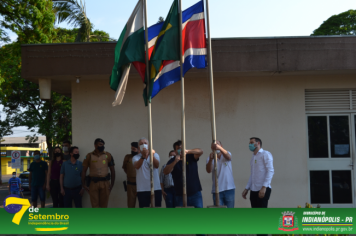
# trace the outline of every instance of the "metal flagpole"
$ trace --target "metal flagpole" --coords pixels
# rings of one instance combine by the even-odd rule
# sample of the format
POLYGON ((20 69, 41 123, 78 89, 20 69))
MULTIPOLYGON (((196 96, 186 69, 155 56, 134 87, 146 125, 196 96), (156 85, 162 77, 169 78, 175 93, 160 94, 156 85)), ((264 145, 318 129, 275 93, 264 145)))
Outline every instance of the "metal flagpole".
POLYGON ((182 0, 179 0, 179 18, 180 38, 180 64, 181 84, 181 90, 182 108, 181 127, 182 125, 181 136, 182 146, 181 150, 181 154, 183 158, 182 162, 183 174, 182 172, 183 178, 183 207, 187 207, 187 203, 186 182, 186 156, 185 152, 186 148, 185 137, 185 102, 184 83, 183 68, 183 64, 184 60, 182 52, 183 52, 182 41, 182 0))
MULTIPOLYGON (((151 207, 155 207, 154 185, 153 176, 153 153, 152 132, 152 120, 151 107, 151 103, 148 99, 148 107, 149 131, 149 144, 150 164, 150 171, 151 191, 151 207)), ((149 79, 150 81, 149 72, 149 58, 148 51, 149 53, 148 46, 148 36, 147 15, 147 0, 143 0, 144 2, 144 7, 145 27, 145 31, 146 59, 146 73, 147 82, 146 80, 147 96, 147 100, 149 96, 149 79)))
MULTIPOLYGON (((207 21, 208 42, 208 56, 209 54, 208 60, 210 84, 211 104, 211 119, 212 139, 215 144, 216 142, 216 129, 215 112, 214 91, 213 75, 212 54, 211 40, 210 29, 209 5, 209 0, 206 0, 207 21)), ((219 207, 219 189, 218 185, 217 168, 217 154, 215 150, 214 152, 214 164, 215 184, 215 194, 216 200, 215 205, 219 207)))

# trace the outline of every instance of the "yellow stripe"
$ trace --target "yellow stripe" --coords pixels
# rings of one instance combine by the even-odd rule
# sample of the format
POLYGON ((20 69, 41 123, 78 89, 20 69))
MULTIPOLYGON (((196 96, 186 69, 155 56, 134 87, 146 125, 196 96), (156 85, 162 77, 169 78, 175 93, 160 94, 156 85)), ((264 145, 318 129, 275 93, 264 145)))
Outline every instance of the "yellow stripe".
POLYGON ((166 31, 170 29, 171 27, 172 29, 172 25, 169 23, 166 28, 166 29, 161 31, 157 37, 153 50, 151 57, 155 54, 156 45, 158 41, 159 38, 166 33, 166 31))
POLYGON ((164 33, 165 35, 165 32, 171 28, 172 28, 172 25, 169 23, 166 28, 166 29, 161 31, 157 37, 157 41, 156 42, 158 41, 159 37, 161 37, 164 33))
POLYGON ((301 224, 304 226, 352 226, 352 224, 301 224))
POLYGON ((19 151, 28 151, 26 150, 33 151, 40 150, 40 148, 35 148, 19 147, 1 147, 0 149, 3 151, 7 150, 12 151, 18 150, 19 151))
POLYGON ((67 227, 63 227, 61 228, 35 228, 36 231, 61 231, 66 230, 69 228, 67 227))

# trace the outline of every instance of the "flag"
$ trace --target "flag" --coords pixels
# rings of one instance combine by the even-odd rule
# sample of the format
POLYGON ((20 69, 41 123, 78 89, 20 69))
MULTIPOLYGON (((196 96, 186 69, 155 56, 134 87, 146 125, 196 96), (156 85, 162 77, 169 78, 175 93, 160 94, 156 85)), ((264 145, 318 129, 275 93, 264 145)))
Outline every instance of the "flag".
MULTIPOLYGON (((183 72, 183 76, 190 68, 207 68, 206 57, 207 53, 206 46, 205 30, 204 9, 204 5, 203 1, 199 1, 198 3, 183 11, 182 15, 183 29, 182 35, 183 43, 183 50, 182 55, 184 55, 183 72)), ((172 84, 180 80, 180 60, 169 60, 162 63, 163 66, 154 80, 152 92, 152 98, 156 96, 159 91, 172 84)), ((160 28, 162 28, 163 22, 162 22, 148 28, 149 56, 150 57, 159 33, 160 33, 160 28)), ((145 75, 145 64, 140 62, 134 62, 133 64, 139 73, 144 83, 145 75)))
POLYGON ((136 6, 124 28, 122 32, 115 48, 115 61, 112 72, 110 80, 110 88, 116 91, 115 97, 115 101, 113 102, 112 106, 120 105, 123 99, 125 92, 130 69, 131 62, 137 61, 141 62, 145 62, 145 49, 143 21, 143 0, 139 0, 136 6))
MULTIPOLYGON (((204 5, 203 1, 199 1, 198 3, 187 9, 182 13, 182 45, 183 65, 183 77, 187 71, 194 67, 199 69, 206 68, 207 65, 206 60, 207 51, 206 46, 205 27, 204 12, 204 5)), ((162 70, 158 74, 155 78, 152 90, 152 98, 156 96, 159 91, 172 84, 180 80, 180 61, 174 61, 164 61, 162 70)))
POLYGON ((179 27, 180 29, 179 15, 178 0, 174 0, 169 12, 163 25, 157 37, 151 56, 149 63, 149 70, 150 68, 149 78, 145 79, 146 85, 146 89, 144 90, 149 89, 148 96, 146 91, 144 91, 144 98, 146 98, 146 103, 151 101, 152 92, 154 80, 159 72, 163 64, 163 60, 180 60, 180 44, 179 27))
MULTIPOLYGON (((151 57, 151 55, 156 41, 159 34, 164 23, 165 22, 160 22, 148 28, 148 34, 149 60, 151 57)), ((146 69, 146 64, 147 63, 143 62, 136 61, 131 64, 135 67, 142 79, 143 83, 145 83, 146 69)), ((144 37, 145 39, 145 34, 144 37)))

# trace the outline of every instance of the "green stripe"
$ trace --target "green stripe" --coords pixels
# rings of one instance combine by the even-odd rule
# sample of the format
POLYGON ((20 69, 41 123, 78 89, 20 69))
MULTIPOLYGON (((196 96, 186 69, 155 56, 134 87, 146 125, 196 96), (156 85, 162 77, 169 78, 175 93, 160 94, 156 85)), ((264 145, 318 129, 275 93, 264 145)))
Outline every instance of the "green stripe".
POLYGON ((145 50, 144 31, 143 27, 136 31, 132 34, 123 42, 124 39, 121 40, 121 36, 124 37, 127 28, 126 26, 120 37, 120 39, 115 49, 115 64, 113 69, 111 78, 110 83, 111 88, 116 91, 120 82, 124 68, 132 62, 138 61, 145 63, 145 50))
POLYGON ((115 60, 111 76, 110 81, 110 88, 116 91, 119 83, 119 79, 121 79, 121 74, 119 77, 118 73, 117 64, 119 60, 120 56, 120 50, 127 30, 127 26, 126 24, 120 36, 116 46, 115 49, 115 60))

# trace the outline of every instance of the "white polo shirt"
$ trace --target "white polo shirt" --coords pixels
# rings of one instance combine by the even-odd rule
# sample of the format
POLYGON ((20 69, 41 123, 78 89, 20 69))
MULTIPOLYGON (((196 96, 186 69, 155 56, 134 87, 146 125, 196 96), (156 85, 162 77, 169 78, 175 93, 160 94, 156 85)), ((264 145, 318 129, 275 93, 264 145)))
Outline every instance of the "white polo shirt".
POLYGON ((260 191, 263 186, 271 188, 271 184, 272 178, 274 174, 273 161, 273 157, 271 153, 261 148, 257 153, 255 156, 253 152, 252 158, 250 162, 251 168, 251 172, 250 177, 248 183, 246 187, 247 190, 256 191, 260 191))
MULTIPOLYGON (((137 192, 151 191, 150 172, 150 163, 151 159, 149 154, 147 159, 143 160, 143 162, 140 168, 136 170, 136 182, 137 192)), ((161 190, 158 169, 153 167, 154 190, 161 190)), ((139 161, 141 159, 142 155, 141 153, 137 155, 132 158, 133 165, 135 165, 135 162, 139 161)), ((158 161, 159 163, 160 161, 159 154, 155 153, 154 156, 158 161)))
MULTIPOLYGON (((217 160, 217 172, 218 178, 219 192, 225 191, 228 190, 235 189, 235 187, 232 169, 231 160, 228 160, 221 154, 220 160, 218 157, 217 160)), ((215 172, 216 171, 212 170, 212 193, 215 193, 215 172)), ((208 163, 210 159, 210 155, 207 159, 207 163, 208 163)), ((214 161, 213 159, 212 164, 214 167, 214 161)), ((228 152, 230 155, 231 156, 231 152, 228 152)))

